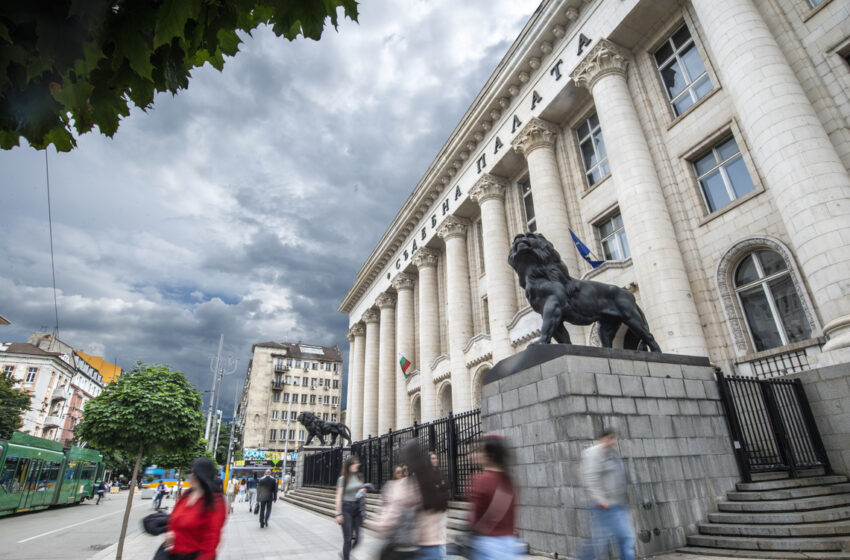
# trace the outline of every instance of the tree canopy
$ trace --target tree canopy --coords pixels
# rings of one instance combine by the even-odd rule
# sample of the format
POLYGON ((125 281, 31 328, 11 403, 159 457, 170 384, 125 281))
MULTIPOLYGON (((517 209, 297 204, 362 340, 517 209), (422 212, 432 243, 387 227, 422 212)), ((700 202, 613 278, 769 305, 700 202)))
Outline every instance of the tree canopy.
POLYGON ((12 433, 19 429, 23 422, 22 416, 29 409, 31 398, 27 392, 21 389, 15 387, 16 381, 12 378, 4 375, 0 375, 0 439, 7 439, 11 437, 12 433))
POLYGON ((0 11, 0 147, 6 150, 18 145, 21 137, 40 150, 52 144, 59 151, 70 151, 76 144, 75 137, 97 128, 111 138, 118 128, 120 119, 129 115, 131 104, 145 110, 151 106, 156 93, 187 88, 191 71, 207 63, 221 71, 225 56, 234 56, 240 48, 240 31, 249 34, 260 25, 269 24, 275 34, 291 41, 300 36, 318 41, 328 20, 337 29, 339 6, 347 18, 357 21, 357 0, 58 0, 27 2, 3 2, 0 11))

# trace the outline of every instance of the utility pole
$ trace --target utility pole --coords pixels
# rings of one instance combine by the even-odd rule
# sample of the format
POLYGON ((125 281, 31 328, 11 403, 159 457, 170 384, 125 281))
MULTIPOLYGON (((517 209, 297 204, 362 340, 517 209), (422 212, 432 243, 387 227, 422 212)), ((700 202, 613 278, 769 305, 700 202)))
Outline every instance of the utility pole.
POLYGON ((222 410, 216 410, 216 421, 217 423, 214 444, 212 449, 214 459, 215 461, 215 455, 217 450, 220 432, 222 420, 222 410))
POLYGON ((212 361, 210 366, 213 373, 213 381, 208 410, 205 432, 204 436, 208 443, 208 450, 209 448, 211 425, 213 418, 214 402, 216 391, 216 385, 218 377, 218 373, 220 368, 221 356, 223 344, 223 332, 220 336, 220 340, 218 348, 217 356, 214 363, 212 361))
POLYGON ((237 412, 240 399, 239 398, 241 393, 239 385, 237 383, 237 389, 235 393, 233 415, 231 422, 231 427, 228 448, 227 461, 226 465, 230 465, 233 453, 234 444, 235 428, 237 420, 237 412))
POLYGON ((286 432, 285 438, 284 455, 284 476, 288 471, 288 452, 289 432, 289 428, 291 417, 292 406, 295 395, 296 394, 292 393, 289 404, 287 415, 287 420, 285 428, 286 432))

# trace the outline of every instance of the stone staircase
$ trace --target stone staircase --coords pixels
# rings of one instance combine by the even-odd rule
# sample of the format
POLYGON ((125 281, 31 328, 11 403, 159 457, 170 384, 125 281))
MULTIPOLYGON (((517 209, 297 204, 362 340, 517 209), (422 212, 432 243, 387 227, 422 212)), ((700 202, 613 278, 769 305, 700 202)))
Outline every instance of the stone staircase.
MULTIPOLYGON (((325 488, 302 487, 287 493, 283 500, 296 506, 330 517, 335 517, 335 489, 325 488)), ((453 533, 462 530, 466 524, 468 504, 460 501, 450 501, 449 506, 447 526, 450 541, 453 533)), ((366 529, 372 529, 370 519, 374 519, 380 507, 380 494, 369 493, 367 497, 367 518, 363 525, 366 529)))
POLYGON ((850 559, 850 481, 843 475, 816 475, 803 478, 777 478, 737 484, 736 490, 728 492, 726 501, 718 502, 718 512, 708 513, 708 522, 699 524, 699 533, 688 537, 688 545, 679 552, 715 556, 730 556, 746 558, 793 559, 850 559))

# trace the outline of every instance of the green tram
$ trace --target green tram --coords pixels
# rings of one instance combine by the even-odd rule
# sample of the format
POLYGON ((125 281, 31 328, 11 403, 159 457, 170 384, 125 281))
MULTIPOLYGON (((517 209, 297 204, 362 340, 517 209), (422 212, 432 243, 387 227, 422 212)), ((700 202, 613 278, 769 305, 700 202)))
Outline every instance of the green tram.
POLYGON ((21 512, 45 509, 53 505, 64 505, 78 503, 93 496, 96 483, 102 479, 104 468, 102 455, 95 450, 73 446, 66 448, 60 443, 16 432, 7 440, 0 440, 0 516, 21 512))

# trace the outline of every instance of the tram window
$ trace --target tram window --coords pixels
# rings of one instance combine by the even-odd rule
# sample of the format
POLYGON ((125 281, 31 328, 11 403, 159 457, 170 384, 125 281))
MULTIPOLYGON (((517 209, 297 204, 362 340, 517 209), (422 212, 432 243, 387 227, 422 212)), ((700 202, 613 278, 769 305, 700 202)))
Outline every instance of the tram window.
POLYGON ((2 477, 2 487, 9 493, 18 493, 24 486, 27 472, 30 462, 29 458, 8 457, 4 467, 4 471, 2 477))
POLYGON ((67 464, 68 465, 65 471, 64 476, 64 480, 73 481, 76 477, 78 464, 75 460, 67 464))
POLYGON ((10 492, 12 482, 15 478, 15 472, 16 472, 19 459, 18 457, 7 457, 2 473, 0 473, 0 487, 6 492, 10 492))
POLYGON ((58 462, 46 462, 39 477, 38 488, 39 491, 47 491, 52 490, 56 483, 57 482, 59 469, 61 464, 58 462))
POLYGON ((95 466, 92 462, 86 462, 82 472, 81 480, 94 480, 95 466))

